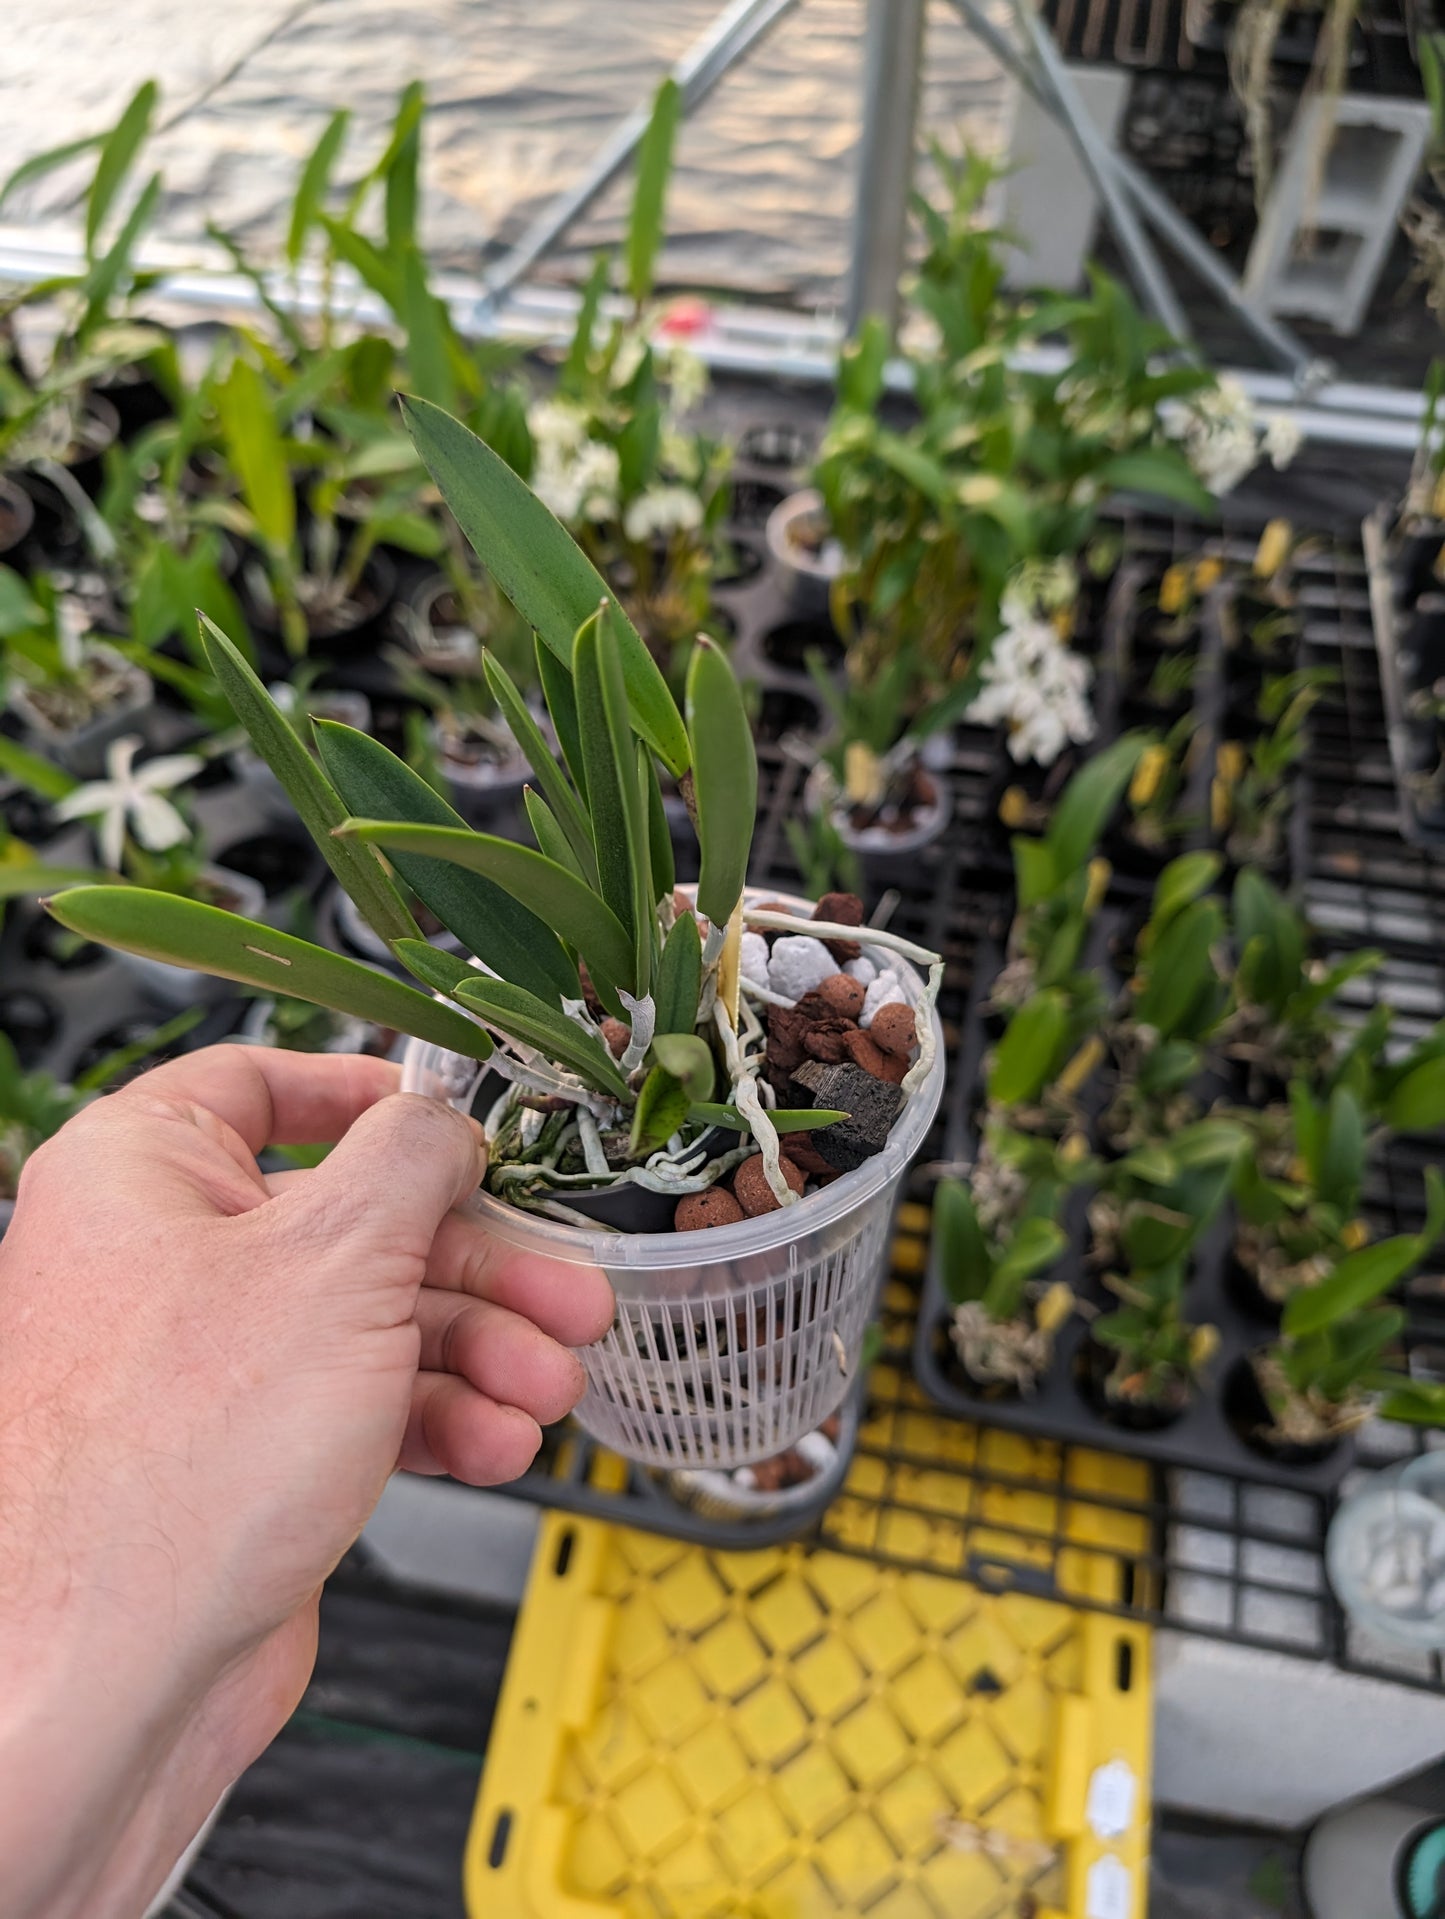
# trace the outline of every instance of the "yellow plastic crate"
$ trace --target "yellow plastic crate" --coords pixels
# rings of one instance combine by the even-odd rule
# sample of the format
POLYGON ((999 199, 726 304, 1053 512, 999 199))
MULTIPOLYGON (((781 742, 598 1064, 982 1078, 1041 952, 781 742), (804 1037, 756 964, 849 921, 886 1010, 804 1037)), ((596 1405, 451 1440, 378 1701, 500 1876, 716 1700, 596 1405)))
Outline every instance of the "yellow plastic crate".
POLYGON ((961 1580, 803 1547, 723 1554, 559 1513, 545 1518, 493 1730, 464 1866, 471 1919, 936 1919, 1143 1919, 1151 1719, 1148 1630, 1023 1594, 986 1595, 961 1580))

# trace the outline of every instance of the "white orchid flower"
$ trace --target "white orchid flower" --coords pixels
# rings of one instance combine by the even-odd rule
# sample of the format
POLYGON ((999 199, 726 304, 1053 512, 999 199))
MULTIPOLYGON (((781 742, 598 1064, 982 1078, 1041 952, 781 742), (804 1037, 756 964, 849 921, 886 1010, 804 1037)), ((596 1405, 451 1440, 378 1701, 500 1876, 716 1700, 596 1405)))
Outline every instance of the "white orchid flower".
POLYGON ((127 830, 148 851, 163 852, 188 840, 191 830, 184 817, 165 795, 201 772, 205 762, 197 755, 161 755, 135 770, 132 763, 143 742, 136 735, 113 740, 106 752, 107 779, 82 784, 54 807, 55 816, 60 820, 93 819, 104 865, 113 872, 121 869, 127 830))

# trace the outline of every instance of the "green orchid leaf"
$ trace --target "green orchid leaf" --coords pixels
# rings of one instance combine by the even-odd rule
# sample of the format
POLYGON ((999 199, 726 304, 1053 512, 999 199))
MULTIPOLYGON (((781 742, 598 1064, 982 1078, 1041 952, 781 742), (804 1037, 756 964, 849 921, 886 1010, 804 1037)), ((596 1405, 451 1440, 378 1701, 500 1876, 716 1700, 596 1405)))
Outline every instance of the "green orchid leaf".
POLYGON ((1184 908, 1210 890, 1219 876, 1223 863, 1221 856, 1213 852, 1200 851, 1183 854, 1166 865, 1157 882, 1151 907, 1150 926, 1157 934, 1184 908))
MULTIPOLYGON (((780 1135, 796 1132, 823 1129, 849 1117, 848 1113, 833 1109, 808 1108, 804 1109, 777 1109, 770 1111, 769 1118, 780 1135)), ((745 1133, 750 1132, 749 1122, 737 1108, 724 1103, 694 1102, 688 1115, 695 1122, 745 1133)))
POLYGON ((1417 1235, 1399 1235, 1347 1254, 1319 1284, 1295 1292, 1286 1303, 1282 1321, 1284 1332, 1292 1338, 1301 1338, 1340 1322, 1388 1292, 1414 1268, 1423 1254, 1417 1235))
POLYGON ((100 134, 83 137, 32 156, 15 169, 0 186, 0 209, 14 192, 18 191, 30 182, 100 147, 107 136, 100 134))
POLYGON ((640 305, 651 293, 656 259, 665 235, 665 204, 675 139, 682 111, 682 94, 677 82, 669 76, 658 89, 649 121, 638 147, 636 180, 624 251, 628 292, 635 304, 640 305))
POLYGON ((725 926, 741 896, 751 850, 757 803, 757 764, 751 730, 736 677, 717 644, 703 635, 696 643, 688 671, 686 699, 701 866, 697 897, 699 910, 715 925, 725 926))
POLYGON ((29 860, 21 862, 0 862, 0 902, 12 899, 38 897, 60 889, 111 881, 112 876, 98 869, 51 866, 29 860))
POLYGON ((1403 1133, 1429 1132, 1445 1123, 1445 1061, 1437 1057, 1428 1059, 1412 1068, 1390 1093, 1384 1105, 1384 1119, 1392 1131, 1403 1133))
POLYGON ((711 1100, 716 1078, 716 1063, 707 1042, 695 1033, 657 1033, 649 1052, 650 1060, 672 1075, 687 1091, 690 1103, 705 1103, 711 1100))
POLYGON ((1092 855, 1151 737, 1146 733, 1137 731, 1125 734, 1084 764, 1068 783, 1055 808, 1045 840, 1053 864, 1055 884, 1084 865, 1092 855))
POLYGON ((399 275, 384 252, 342 220, 323 212, 318 213, 318 220, 328 237, 334 253, 355 271, 364 283, 395 312, 399 310, 401 299, 399 275))
POLYGON ((108 250, 92 263, 79 290, 87 303, 75 329, 77 339, 87 338, 107 318, 110 301, 128 271, 131 257, 137 241, 153 217, 161 195, 161 175, 155 172, 141 192, 108 250))
POLYGON ((483 669, 487 683, 521 750, 538 781, 543 796, 571 846, 575 862, 591 883, 596 884, 596 859, 589 820, 547 744, 517 686, 495 655, 488 651, 483 654, 483 669))
POLYGON ((456 385, 452 371, 450 344, 450 321, 445 308, 429 287, 424 257, 414 241, 399 250, 399 317, 406 334, 406 366, 413 393, 437 405, 450 408, 457 404, 456 385))
POLYGON ((671 831, 664 805, 655 759, 644 743, 639 741, 637 745, 640 783, 644 794, 649 841, 653 897, 660 901, 672 893, 677 882, 671 831))
MULTIPOLYGON (((402 396, 405 420, 424 462, 477 555, 520 614, 560 660, 571 662, 574 636, 608 594, 606 583, 550 512, 497 454, 461 423, 424 399, 402 396)), ((677 708, 659 668, 631 623, 617 615, 621 667, 634 726, 675 774, 682 774, 688 763, 687 737, 677 708)))
POLYGON ((444 951, 421 939, 407 939, 396 942, 394 949, 397 958, 413 976, 433 991, 452 997, 459 985, 479 978, 477 970, 457 955, 444 951))
POLYGON ((995 1278, 1013 1283, 1026 1280, 1058 1263, 1067 1249, 1068 1241, 1061 1227, 1051 1219, 1036 1217, 1022 1220, 996 1263, 995 1278))
POLYGON ((993 1260, 978 1218, 970 1189, 964 1180, 944 1179, 936 1188, 932 1217, 932 1253, 940 1285, 949 1304, 955 1308, 982 1299, 993 1277, 993 1260))
POLYGON ((296 534, 296 499, 286 452, 271 401, 260 373, 249 360, 237 356, 225 380, 216 383, 214 395, 228 461, 236 476, 241 494, 263 541, 275 553, 289 552, 296 534))
POLYGON ((1376 1383, 1386 1391, 1377 1411, 1382 1418, 1425 1427, 1445 1427, 1445 1384, 1407 1379, 1396 1375, 1391 1375, 1376 1383))
POLYGON ((38 797, 53 802, 64 798, 81 783, 45 756, 31 752, 5 734, 0 734, 0 773, 16 781, 38 797))
POLYGON ((87 257, 92 257, 100 230, 119 190, 149 135, 152 116, 159 97, 159 89, 152 79, 141 85, 128 103, 116 125, 102 140, 96 167, 86 200, 84 241, 87 257))
POLYGON ((540 852, 576 875, 578 879, 588 882, 570 842, 545 800, 532 787, 528 786, 523 789, 524 807, 540 852))
POLYGON ((299 265, 304 252, 307 237, 315 225, 329 189, 334 167, 345 139, 350 119, 350 109, 342 108, 333 113, 307 160, 300 176, 293 203, 285 246, 287 260, 293 268, 299 265))
POLYGON ((629 1156, 634 1159, 642 1159, 662 1149, 687 1119, 691 1104, 685 1086, 663 1066, 657 1065, 648 1073, 637 1099, 629 1141, 629 1156))
POLYGON ((1366 1131, 1364 1117, 1358 1100, 1346 1087, 1340 1086, 1332 1094, 1328 1110, 1322 1151, 1319 1156, 1319 1176, 1316 1183, 1321 1194, 1336 1204, 1353 1208, 1364 1172, 1366 1156, 1366 1131))
POLYGON ((287 716, 282 713, 238 648, 205 614, 200 615, 201 638, 211 670, 253 746, 277 778, 331 870, 370 926, 387 942, 420 936, 413 916, 375 852, 333 837, 333 831, 348 815, 347 805, 307 751, 287 716))
POLYGON ((663 949, 654 994, 656 1013, 657 1034, 691 1034, 696 1027, 702 976, 702 944, 697 919, 691 912, 683 912, 678 917, 669 933, 663 949))
POLYGON ((84 886, 56 895, 44 903, 54 919, 83 937, 128 952, 302 1000, 403 1032, 473 1058, 485 1059, 492 1048, 485 1034, 461 1015, 382 972, 240 916, 180 896, 123 886, 84 886))
POLYGON ((538 635, 534 635, 534 652, 539 681, 567 768, 585 809, 587 795, 575 692, 570 669, 570 652, 565 663, 546 646, 538 635))
POLYGON ((456 999, 513 1039, 539 1050, 547 1059, 584 1079, 588 1084, 621 1100, 631 1100, 631 1093, 606 1046, 557 1009, 510 982, 475 977, 457 985, 456 999))
MULTIPOLYGON (((576 967, 566 954, 553 927, 528 901, 486 874, 464 875, 441 857, 417 857, 404 847, 387 849, 402 880, 463 946, 491 969, 551 1002, 578 996, 580 988, 576 967)), ((416 821, 426 830, 447 832, 461 841, 472 837, 464 822, 422 777, 371 737, 333 721, 315 725, 323 763, 352 816, 416 821)))
POLYGON ((489 879, 518 903, 527 902, 543 925, 574 948, 604 976, 630 992, 634 990, 632 939, 605 902, 574 874, 533 849, 465 828, 377 819, 353 818, 340 830, 368 844, 379 845, 396 859, 413 856, 449 863, 489 879))
POLYGON ((651 944, 650 902, 643 904, 638 883, 639 869, 648 858, 648 845, 640 809, 631 732, 609 610, 603 605, 579 630, 575 638, 572 667, 601 897, 634 942, 633 961, 626 978, 609 965, 604 970, 625 985, 635 976, 644 982, 632 991, 647 991, 651 944))
POLYGON ((1007 1106, 1034 1101, 1046 1088, 1056 1069, 1057 1056, 1068 1031, 1069 1007, 1066 995, 1056 988, 1037 993, 1015 1012, 996 1049, 988 1081, 989 1103, 1007 1106))

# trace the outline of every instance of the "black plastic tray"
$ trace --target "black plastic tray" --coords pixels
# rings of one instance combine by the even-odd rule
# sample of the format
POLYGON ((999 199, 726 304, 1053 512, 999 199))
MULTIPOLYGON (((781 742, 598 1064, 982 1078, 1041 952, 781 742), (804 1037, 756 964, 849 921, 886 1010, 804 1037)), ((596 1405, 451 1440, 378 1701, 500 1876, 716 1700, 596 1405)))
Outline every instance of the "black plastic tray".
MULTIPOLYGON (((1166 1466, 1212 1471, 1237 1479, 1317 1491, 1332 1490, 1353 1463, 1353 1443, 1346 1437, 1322 1460, 1308 1465, 1286 1465, 1256 1451, 1238 1436, 1223 1412, 1222 1397, 1233 1366, 1272 1337, 1270 1324, 1241 1312, 1226 1287, 1224 1273, 1234 1228, 1228 1208, 1196 1248, 1185 1308, 1192 1321, 1217 1327, 1221 1340, 1206 1381, 1179 1419, 1156 1432, 1129 1431, 1095 1414, 1084 1400, 1074 1376, 1089 1335, 1085 1315, 1075 1312, 1060 1331, 1051 1368, 1032 1396, 994 1400, 969 1390, 949 1365, 948 1307, 935 1239, 931 1244, 923 1298, 915 1333, 912 1365, 919 1384, 942 1409, 962 1419, 1059 1442, 1121 1453, 1166 1466)), ((981 949, 962 1045, 949 1095, 950 1158, 962 1163, 974 1152, 971 1109, 987 1046, 981 1008, 1001 956, 981 949)), ((1058 1272, 1085 1307, 1106 1311, 1116 1304, 1086 1260, 1088 1237, 1081 1196, 1075 1194, 1067 1215, 1070 1245, 1058 1272)))

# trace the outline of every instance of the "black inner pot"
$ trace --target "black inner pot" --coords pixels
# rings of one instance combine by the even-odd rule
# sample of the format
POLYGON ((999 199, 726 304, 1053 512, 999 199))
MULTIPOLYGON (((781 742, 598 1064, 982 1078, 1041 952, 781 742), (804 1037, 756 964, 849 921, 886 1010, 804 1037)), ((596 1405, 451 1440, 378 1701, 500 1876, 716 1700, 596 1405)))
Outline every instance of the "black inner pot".
POLYGON ((1242 1356, 1234 1362, 1225 1378, 1222 1394, 1222 1409, 1231 1427, 1242 1442, 1260 1456, 1285 1465, 1314 1465, 1331 1455, 1340 1443, 1338 1435, 1308 1445, 1269 1438, 1267 1431, 1271 1417, 1268 1405, 1255 1373, 1252 1356, 1242 1356))
POLYGON ((1107 1392, 1106 1382, 1117 1355, 1090 1335, 1081 1344, 1074 1365, 1075 1384, 1085 1402, 1099 1418, 1124 1430, 1136 1432, 1160 1431, 1174 1424, 1188 1408, 1187 1393, 1174 1406, 1113 1400, 1107 1392))
MULTIPOLYGON (((672 1232, 678 1197, 651 1191, 630 1181, 620 1185, 599 1190, 556 1187, 549 1196, 587 1218, 626 1234, 672 1232)), ((489 1073, 483 1078, 472 1104, 472 1113, 480 1119, 501 1095, 505 1083, 499 1075, 489 1073)), ((727 1151, 738 1143, 740 1135, 714 1127, 702 1136, 712 1157, 727 1151)))
POLYGON ((1224 1282, 1229 1298, 1245 1314, 1258 1323, 1278 1327, 1282 1317, 1282 1304, 1271 1299, 1264 1291, 1255 1273, 1243 1264, 1232 1247, 1224 1264, 1224 1282))

